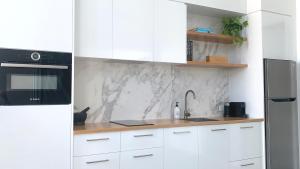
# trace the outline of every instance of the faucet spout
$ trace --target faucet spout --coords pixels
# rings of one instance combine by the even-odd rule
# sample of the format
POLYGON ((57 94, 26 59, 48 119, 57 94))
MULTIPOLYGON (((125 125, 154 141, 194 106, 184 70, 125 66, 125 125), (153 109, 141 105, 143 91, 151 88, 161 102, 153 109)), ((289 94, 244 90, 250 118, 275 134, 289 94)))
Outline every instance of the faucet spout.
POLYGON ((186 102, 188 101, 187 98, 190 92, 191 93, 193 94, 193 98, 196 99, 196 95, 194 91, 192 90, 188 90, 185 95, 185 106, 184 115, 184 119, 186 119, 190 117, 191 115, 191 114, 187 107, 188 103, 186 102))

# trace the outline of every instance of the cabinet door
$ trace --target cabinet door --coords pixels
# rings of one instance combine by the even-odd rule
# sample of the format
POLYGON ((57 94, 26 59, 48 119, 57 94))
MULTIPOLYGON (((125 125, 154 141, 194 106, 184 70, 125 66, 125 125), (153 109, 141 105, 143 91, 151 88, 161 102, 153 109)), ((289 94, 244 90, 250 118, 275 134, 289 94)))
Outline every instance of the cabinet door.
POLYGON ((115 59, 125 60, 148 61, 153 61, 154 49, 154 26, 155 0, 114 0, 113 3, 113 53, 115 59))
POLYGON ((85 57, 104 58, 112 58, 113 54, 112 53, 112 28, 113 30, 112 23, 112 10, 113 0, 76 0, 76 9, 75 14, 76 12, 75 33, 75 56, 85 57))
POLYGON ((197 128, 195 127, 185 127, 183 128, 177 128, 165 129, 164 158, 164 168, 167 169, 184 169, 182 168, 191 169, 198 169, 198 147, 197 128))
POLYGON ((229 165, 229 156, 230 152, 229 145, 230 145, 229 140, 230 142, 229 127, 226 125, 220 125, 216 126, 207 126, 199 127, 199 169, 228 169, 229 165))
POLYGON ((235 124, 230 126, 230 161, 235 161, 248 159, 253 158, 261 157, 262 155, 262 128, 261 123, 243 123, 241 124, 235 124))
POLYGON ((263 31, 262 29, 263 41, 263 58, 278 59, 297 60, 296 56, 295 55, 296 44, 295 35, 294 33, 296 32, 293 28, 292 18, 288 16, 281 15, 267 12, 263 12, 262 15, 262 25, 263 31))
POLYGON ((263 169, 262 162, 261 158, 257 158, 255 159, 251 159, 240 161, 230 163, 230 169, 263 169))
POLYGON ((281 14, 289 15, 293 15, 296 9, 295 4, 296 6, 296 0, 263 0, 261 1, 262 5, 262 9, 265 11, 268 11, 281 14))
POLYGON ((74 157, 74 169, 119 169, 119 153, 110 153, 112 154, 95 155, 79 157, 74 157))
POLYGON ((186 63, 186 46, 187 12, 187 8, 185 4, 168 0, 156 0, 156 21, 155 19, 156 24, 155 55, 154 60, 160 62, 182 63, 186 63))
POLYGON ((163 169, 163 162, 162 149, 160 148, 156 148, 152 149, 138 150, 134 151, 122 152, 121 155, 120 169, 163 169))
POLYGON ((28 49, 50 51, 72 52, 72 34, 73 4, 73 0, 28 0, 24 1, 16 0, 2 0, 0 6, 0 19, 1 23, 0 40, 0 47, 4 48, 23 49, 28 49))

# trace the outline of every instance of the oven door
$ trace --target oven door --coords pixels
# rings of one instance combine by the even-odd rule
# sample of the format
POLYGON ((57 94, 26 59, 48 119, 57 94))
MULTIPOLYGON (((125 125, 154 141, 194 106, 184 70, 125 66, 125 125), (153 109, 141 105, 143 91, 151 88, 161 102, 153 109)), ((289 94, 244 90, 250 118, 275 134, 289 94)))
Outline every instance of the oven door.
POLYGON ((2 63, 1 62, 0 73, 0 105, 50 105, 71 104, 71 66, 53 65, 31 64, 2 63))

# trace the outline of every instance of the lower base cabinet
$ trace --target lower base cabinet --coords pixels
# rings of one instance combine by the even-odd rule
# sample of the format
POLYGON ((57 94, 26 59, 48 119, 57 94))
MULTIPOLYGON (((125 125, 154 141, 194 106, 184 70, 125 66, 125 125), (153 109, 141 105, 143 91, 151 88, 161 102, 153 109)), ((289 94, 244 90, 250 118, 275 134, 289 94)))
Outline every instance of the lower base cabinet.
POLYGON ((164 152, 164 169, 198 169, 198 140, 197 127, 185 127, 181 128, 175 128, 165 129, 164 152))
POLYGON ((74 157, 74 169, 119 169, 119 153, 112 153, 108 154, 95 155, 79 157, 74 157))
POLYGON ((261 158, 257 158, 255 159, 251 159, 239 161, 230 163, 230 169, 260 169, 264 168, 262 166, 262 160, 261 158))
POLYGON ((160 148, 152 148, 154 149, 137 150, 133 151, 121 152, 120 161, 120 169, 163 169, 163 150, 160 148))

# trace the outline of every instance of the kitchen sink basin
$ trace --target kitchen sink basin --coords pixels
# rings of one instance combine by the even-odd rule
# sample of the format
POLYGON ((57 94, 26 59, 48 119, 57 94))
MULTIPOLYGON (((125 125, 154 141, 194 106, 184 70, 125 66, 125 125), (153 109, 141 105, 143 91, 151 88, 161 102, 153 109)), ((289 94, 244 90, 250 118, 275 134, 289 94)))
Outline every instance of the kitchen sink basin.
POLYGON ((203 118, 189 118, 187 119, 180 119, 183 120, 187 121, 200 122, 214 121, 219 121, 215 119, 203 118))

